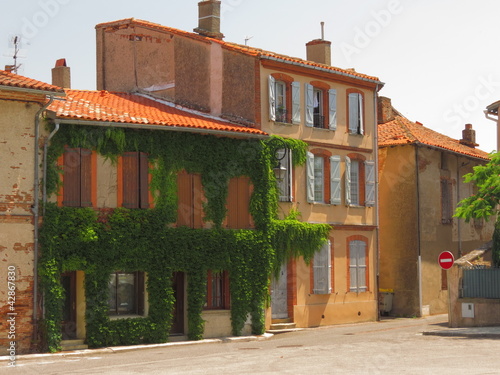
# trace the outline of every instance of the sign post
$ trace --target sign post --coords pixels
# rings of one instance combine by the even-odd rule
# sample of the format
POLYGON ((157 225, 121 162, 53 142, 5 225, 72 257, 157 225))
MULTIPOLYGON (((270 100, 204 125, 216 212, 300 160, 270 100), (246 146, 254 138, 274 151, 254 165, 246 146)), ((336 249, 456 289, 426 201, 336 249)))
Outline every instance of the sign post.
POLYGON ((453 266, 454 262, 454 258, 453 254, 449 251, 443 251, 443 252, 439 254, 438 261, 438 263, 442 269, 447 270, 448 270, 453 266))

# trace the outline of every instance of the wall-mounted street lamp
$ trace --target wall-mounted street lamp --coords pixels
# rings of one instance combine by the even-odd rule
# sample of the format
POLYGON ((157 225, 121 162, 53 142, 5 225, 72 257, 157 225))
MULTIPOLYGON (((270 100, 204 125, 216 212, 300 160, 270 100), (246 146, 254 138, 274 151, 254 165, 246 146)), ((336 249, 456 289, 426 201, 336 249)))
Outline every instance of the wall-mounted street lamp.
POLYGON ((286 176, 287 170, 286 166, 281 162, 285 158, 289 150, 286 144, 282 139, 276 138, 275 140, 278 144, 274 155, 275 161, 275 165, 273 169, 277 180, 280 182, 284 180, 286 176))

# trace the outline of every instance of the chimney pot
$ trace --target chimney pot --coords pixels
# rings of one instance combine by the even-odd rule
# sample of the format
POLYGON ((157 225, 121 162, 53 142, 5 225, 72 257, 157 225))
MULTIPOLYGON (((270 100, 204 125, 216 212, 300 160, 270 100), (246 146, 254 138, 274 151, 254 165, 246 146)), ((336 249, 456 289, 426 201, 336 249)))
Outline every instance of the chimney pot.
POLYGON ((206 0, 198 3, 199 17, 198 27, 193 30, 200 35, 218 39, 223 39, 224 35, 220 31, 221 5, 221 1, 213 0, 206 0))
POLYGON ((479 145, 477 144, 476 143, 476 136, 475 131, 472 126, 472 124, 467 124, 466 123, 465 128, 462 132, 462 138, 459 142, 462 144, 472 148, 474 148, 479 145))
POLYGON ((378 118, 378 124, 383 124, 394 120, 395 119, 395 115, 393 110, 392 103, 391 99, 386 97, 380 96, 378 99, 378 110, 377 114, 378 118))
POLYGON ((68 67, 66 63, 66 59, 62 58, 62 59, 57 60, 55 66, 52 70, 52 85, 60 87, 67 89, 71 89, 71 78, 70 67, 68 67))

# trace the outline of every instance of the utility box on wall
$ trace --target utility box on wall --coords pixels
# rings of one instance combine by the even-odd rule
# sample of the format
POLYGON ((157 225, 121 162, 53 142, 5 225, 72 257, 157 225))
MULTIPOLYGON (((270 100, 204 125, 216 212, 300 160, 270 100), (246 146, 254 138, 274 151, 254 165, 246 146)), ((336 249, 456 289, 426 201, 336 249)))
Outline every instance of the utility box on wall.
POLYGON ((389 314, 392 309, 392 305, 394 292, 393 289, 379 289, 379 310, 381 315, 389 315, 389 314))
POLYGON ((462 303, 462 318, 474 318, 474 303, 462 303))

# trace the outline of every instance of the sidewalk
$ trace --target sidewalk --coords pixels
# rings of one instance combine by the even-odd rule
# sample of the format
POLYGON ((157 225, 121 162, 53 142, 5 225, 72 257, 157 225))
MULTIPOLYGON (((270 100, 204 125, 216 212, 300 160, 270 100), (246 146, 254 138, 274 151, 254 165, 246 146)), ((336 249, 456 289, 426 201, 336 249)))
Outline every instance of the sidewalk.
POLYGON ((423 335, 433 336, 454 337, 477 338, 488 338, 495 339, 500 338, 500 329, 499 325, 494 327, 478 327, 456 328, 438 328, 422 332, 423 335))
MULTIPOLYGON (((45 353, 35 354, 17 355, 15 360, 23 359, 23 360, 47 358, 48 357, 65 357, 76 356, 93 355, 101 353, 112 353, 146 349, 167 347, 176 346, 181 346, 207 344, 218 344, 232 342, 245 342, 265 340, 269 339, 275 335, 268 333, 264 333, 263 335, 255 336, 249 336, 229 337, 213 339, 207 339, 195 341, 179 341, 160 344, 137 345, 129 346, 121 346, 92 349, 65 351, 54 353, 45 353)), ((6 361, 10 360, 10 356, 0 356, 0 362, 6 361)))

